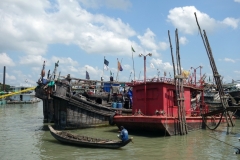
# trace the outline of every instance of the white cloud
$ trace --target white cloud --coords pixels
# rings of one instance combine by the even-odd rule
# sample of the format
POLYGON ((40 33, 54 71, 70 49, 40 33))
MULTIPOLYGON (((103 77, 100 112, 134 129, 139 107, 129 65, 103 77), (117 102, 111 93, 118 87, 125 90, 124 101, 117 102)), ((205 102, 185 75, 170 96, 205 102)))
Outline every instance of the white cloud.
MULTIPOLYGON (((61 44, 75 44, 88 53, 112 54, 114 52, 117 54, 123 54, 127 55, 128 50, 127 46, 131 47, 131 42, 127 39, 137 33, 128 25, 130 24, 123 23, 121 19, 115 19, 99 14, 92 14, 81 8, 77 0, 73 0, 69 1, 59 0, 57 4, 51 4, 49 1, 37 0, 32 3, 29 1, 24 1, 12 0, 10 4, 8 0, 2 0, 0 6, 1 19, 0 20, 1 24, 5 24, 0 26, 0 32, 1 36, 6 38, 0 40, 0 50, 6 49, 10 49, 24 52, 28 54, 42 55, 46 53, 48 45, 56 43, 61 44)), ((110 2, 118 4, 118 2, 110 2)), ((109 1, 103 1, 107 3, 109 1)))
POLYGON ((23 64, 30 65, 28 64, 33 65, 42 65, 44 60, 44 58, 40 55, 28 55, 26 56, 20 57, 20 61, 18 62, 21 64, 23 64))
POLYGON ((207 32, 211 32, 215 29, 219 27, 219 28, 225 25, 233 27, 235 29, 238 27, 239 19, 229 18, 231 17, 226 18, 222 21, 218 21, 212 18, 208 15, 207 14, 200 11, 194 6, 186 6, 184 7, 177 7, 169 11, 168 19, 168 23, 169 21, 171 23, 182 32, 188 34, 198 33, 198 28, 195 17, 194 13, 196 12, 197 17, 199 24, 202 27, 200 28, 209 31, 207 32))
POLYGON ((240 3, 240 0, 233 0, 236 2, 240 3))
POLYGON ((150 63, 150 68, 155 68, 153 63, 150 63))
POLYGON ((240 71, 234 71, 234 73, 240 74, 240 71))
POLYGON ((179 43, 184 45, 188 43, 188 41, 186 37, 181 37, 180 36, 179 43))
POLYGON ((79 0, 80 3, 83 4, 84 7, 91 8, 99 8, 103 6, 105 6, 109 8, 123 9, 124 10, 130 7, 131 7, 131 3, 127 0, 119 0, 115 1, 111 0, 79 0))
POLYGON ((124 70, 131 70, 132 68, 133 67, 127 64, 124 64, 123 66, 124 70))
POLYGON ((158 59, 152 58, 151 60, 151 64, 152 62, 156 67, 154 68, 159 68, 159 70, 170 71, 172 71, 172 67, 173 68, 171 64, 168 62, 164 62, 160 59, 156 58, 158 59))
POLYGON ((138 36, 138 38, 141 42, 141 44, 145 47, 149 49, 154 49, 154 50, 158 49, 158 45, 157 47, 154 37, 155 37, 155 34, 148 28, 144 34, 143 36, 138 36))
POLYGON ((73 66, 78 66, 78 62, 73 60, 73 59, 69 57, 65 58, 67 57, 58 57, 54 56, 51 58, 51 62, 54 64, 58 62, 56 61, 59 61, 59 65, 66 64, 71 64, 73 66))
POLYGON ((0 66, 15 66, 15 64, 11 58, 5 53, 0 53, 0 56, 1 62, 0 66))
POLYGON ((78 72, 78 69, 72 66, 67 66, 67 68, 65 68, 69 71, 67 72, 78 72))
POLYGON ((238 24, 240 21, 239 19, 236 19, 227 17, 227 18, 224 19, 222 23, 232 27, 232 28, 236 29, 238 26, 238 24))
POLYGON ((235 63, 235 60, 228 58, 224 58, 224 61, 229 62, 235 63))
POLYGON ((170 47, 168 43, 164 42, 159 42, 159 47, 160 45, 159 49, 164 50, 165 50, 169 47, 170 47))
POLYGON ((6 75, 6 79, 7 81, 11 81, 16 80, 16 77, 13 75, 9 75, 7 72, 6 75))

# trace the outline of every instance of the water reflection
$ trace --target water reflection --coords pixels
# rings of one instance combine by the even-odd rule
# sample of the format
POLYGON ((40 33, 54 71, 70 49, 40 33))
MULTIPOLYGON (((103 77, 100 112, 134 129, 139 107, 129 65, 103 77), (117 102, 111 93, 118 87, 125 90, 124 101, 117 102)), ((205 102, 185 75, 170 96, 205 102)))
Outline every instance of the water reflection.
MULTIPOLYGON (((10 105, 0 106, 0 137, 1 141, 0 146, 0 155, 1 159, 60 159, 129 159, 133 160, 150 159, 194 159, 240 159, 239 155, 233 154, 235 151, 234 146, 240 147, 240 143, 237 138, 240 137, 240 120, 237 120, 235 127, 229 129, 229 133, 227 133, 227 127, 224 126, 213 132, 209 130, 199 130, 191 132, 185 136, 177 136, 167 137, 149 133, 130 132, 128 136, 133 137, 133 143, 130 143, 126 146, 120 149, 105 149, 101 148, 97 149, 91 148, 86 148, 62 144, 52 137, 47 126, 49 123, 43 123, 43 118, 42 103, 36 104, 24 104, 18 105, 14 104, 10 105)), ((111 126, 107 127, 73 130, 68 132, 94 137, 112 139, 117 139, 118 129, 116 126, 111 126)))

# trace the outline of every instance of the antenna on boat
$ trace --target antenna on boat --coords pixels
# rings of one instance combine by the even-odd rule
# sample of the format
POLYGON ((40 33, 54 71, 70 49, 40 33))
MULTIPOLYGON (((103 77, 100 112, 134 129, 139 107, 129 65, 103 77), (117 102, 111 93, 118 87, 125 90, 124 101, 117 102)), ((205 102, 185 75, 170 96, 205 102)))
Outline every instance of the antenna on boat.
POLYGON ((160 72, 159 68, 157 68, 157 71, 158 79, 159 81, 160 72))
POLYGON ((130 81, 130 80, 132 72, 131 71, 129 78, 129 83, 130 81))
MULTIPOLYGON (((104 72, 105 62, 103 65, 103 73, 101 79, 102 82, 103 80, 104 72)), ((105 61, 105 55, 104 57, 104 63, 105 61)))
POLYGON ((140 80, 140 77, 141 71, 140 71, 138 80, 140 80))
POLYGON ((132 52, 132 56, 133 66, 134 78, 134 82, 135 80, 135 72, 134 65, 133 52, 135 52, 135 51, 131 45, 132 52))
POLYGON ((57 68, 59 65, 58 66, 59 61, 59 59, 56 64, 55 62, 55 67, 53 72, 50 78, 50 80, 55 80, 57 69, 57 68))

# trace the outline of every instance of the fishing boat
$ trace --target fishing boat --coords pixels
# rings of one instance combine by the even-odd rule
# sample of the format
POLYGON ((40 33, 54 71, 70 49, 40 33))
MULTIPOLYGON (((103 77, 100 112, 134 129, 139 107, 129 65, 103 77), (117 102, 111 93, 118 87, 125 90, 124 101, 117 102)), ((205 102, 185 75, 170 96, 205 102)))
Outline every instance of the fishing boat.
POLYGON ((157 79, 153 81, 141 82, 135 82, 132 84, 133 94, 133 98, 132 115, 127 115, 115 114, 112 116, 110 121, 112 125, 117 125, 117 127, 124 126, 127 130, 134 131, 146 131, 159 133, 159 135, 167 135, 169 136, 182 134, 180 130, 180 123, 183 123, 186 128, 187 132, 195 130, 210 127, 215 127, 219 121, 226 122, 222 114, 208 116, 203 119, 202 115, 208 113, 209 111, 208 105, 204 103, 192 107, 191 96, 193 92, 199 91, 203 92, 203 88, 200 86, 192 86, 186 83, 184 85, 184 105, 185 107, 182 114, 185 114, 185 121, 181 121, 178 110, 179 110, 175 94, 175 85, 172 80, 166 80, 166 77, 165 80, 157 79))
MULTIPOLYGON (((37 82, 38 85, 35 89, 35 96, 43 100, 43 107, 44 121, 53 122, 58 128, 65 129, 90 128, 89 127, 107 126, 109 122, 109 117, 114 113, 119 111, 123 114, 131 114, 132 110, 128 108, 124 108, 123 104, 126 104, 122 101, 115 102, 109 101, 108 100, 107 104, 102 102, 104 101, 102 96, 100 96, 94 100, 82 95, 86 88, 97 86, 96 83, 103 84, 109 83, 108 89, 111 90, 112 86, 116 82, 106 82, 94 80, 75 78, 70 76, 70 73, 65 77, 56 76, 56 72, 58 65, 58 63, 55 64, 54 72, 50 75, 50 70, 48 76, 44 79, 45 67, 45 63, 44 61, 41 76, 37 82)), ((109 98, 111 100, 111 93, 109 91, 108 95, 110 95, 109 98)))
POLYGON ((235 105, 239 105, 240 103, 240 80, 236 80, 235 82, 234 79, 232 83, 225 84, 223 85, 224 91, 230 95, 235 101, 233 102, 235 105))
POLYGON ((48 125, 51 135, 57 140, 62 143, 67 144, 80 146, 85 147, 102 148, 106 148, 115 149, 120 148, 125 146, 129 143, 132 142, 132 138, 129 139, 123 142, 124 141, 119 140, 115 140, 103 139, 95 138, 84 136, 72 134, 68 132, 63 131, 59 131, 52 128, 52 126, 48 125))
POLYGON ((222 108, 222 103, 220 98, 219 93, 215 88, 210 88, 208 89, 204 88, 204 103, 206 103, 208 105, 209 109, 209 111, 212 111, 217 110, 221 108, 222 108))
MULTIPOLYGON (((166 78, 166 77, 150 79, 146 79, 146 56, 151 56, 150 53, 144 56, 144 81, 135 81, 131 84, 127 84, 132 87, 133 93, 133 97, 132 116, 125 116, 120 114, 116 114, 112 116, 110 121, 112 125, 116 124, 117 127, 123 126, 130 131, 132 130, 139 131, 155 132, 159 134, 168 136, 177 135, 184 135, 191 131, 204 128, 215 129, 224 122, 233 126, 233 121, 231 109, 236 110, 236 108, 231 108, 225 103, 226 98, 221 91, 220 97, 222 98, 223 106, 222 108, 212 112, 209 112, 208 106, 204 103, 203 88, 204 81, 200 79, 200 84, 189 84, 186 80, 189 72, 182 71, 180 59, 179 48, 178 33, 176 28, 175 34, 176 36, 176 68, 175 66, 174 57, 173 57, 170 33, 168 32, 173 63, 174 79, 166 78), (202 100, 195 108, 191 107, 191 100, 195 94, 201 92, 202 100), (226 114, 226 117, 222 116, 226 114)), ((216 67, 213 67, 214 77, 216 80, 218 88, 221 88, 221 85, 216 67)), ((211 54, 210 56, 210 63, 216 65, 212 61, 213 59, 211 54)), ((142 57, 142 54, 138 55, 142 57)))

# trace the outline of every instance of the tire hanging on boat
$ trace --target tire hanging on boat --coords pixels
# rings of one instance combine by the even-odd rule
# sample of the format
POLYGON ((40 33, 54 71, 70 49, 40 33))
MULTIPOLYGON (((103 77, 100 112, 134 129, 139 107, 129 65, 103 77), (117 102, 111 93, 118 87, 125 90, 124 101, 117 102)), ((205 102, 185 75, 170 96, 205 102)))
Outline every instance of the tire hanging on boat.
POLYGON ((115 114, 110 115, 109 120, 109 125, 113 125, 112 126, 116 124, 114 123, 113 119, 116 113, 113 113, 115 114))

